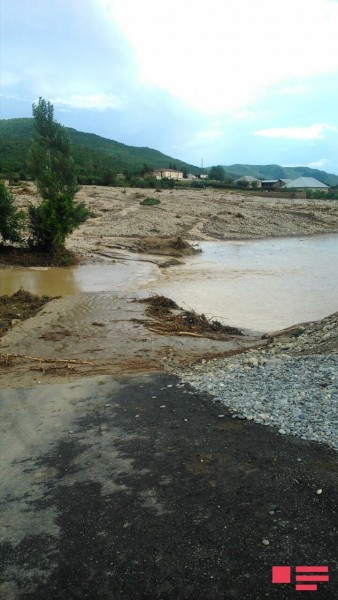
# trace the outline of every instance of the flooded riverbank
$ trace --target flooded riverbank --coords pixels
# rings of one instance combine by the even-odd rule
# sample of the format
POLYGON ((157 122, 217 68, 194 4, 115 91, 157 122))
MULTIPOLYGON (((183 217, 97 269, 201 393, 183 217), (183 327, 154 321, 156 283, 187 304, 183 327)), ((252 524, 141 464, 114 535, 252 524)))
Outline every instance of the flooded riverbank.
POLYGON ((338 306, 338 234, 327 234, 318 236, 298 238, 282 238, 263 240, 216 242, 200 242, 202 254, 186 259, 185 264, 161 271, 155 264, 133 260, 111 264, 82 265, 74 268, 20 269, 2 271, 0 275, 0 294, 11 294, 21 287, 33 293, 65 296, 82 292, 105 292, 142 294, 147 293, 160 293, 172 298, 185 309, 193 309, 210 317, 217 318, 228 324, 259 331, 264 331, 283 328, 298 322, 320 319, 336 311, 338 306))
POLYGON ((166 280, 156 284, 156 291, 169 296, 182 306, 192 306, 195 310, 217 318, 222 318, 227 323, 241 327, 264 331, 283 328, 299 322, 320 319, 336 311, 338 307, 338 234, 299 238, 287 238, 253 241, 217 242, 203 242, 199 244, 203 252, 198 258, 189 259, 183 267, 175 267, 166 274, 166 280))
POLYGON ((83 265, 66 268, 52 267, 20 268, 0 271, 0 295, 15 293, 20 287, 36 295, 65 296, 76 294, 82 292, 99 292, 103 291, 122 292, 134 291, 141 285, 146 285, 158 280, 158 268, 152 263, 133 261, 102 264, 83 265))

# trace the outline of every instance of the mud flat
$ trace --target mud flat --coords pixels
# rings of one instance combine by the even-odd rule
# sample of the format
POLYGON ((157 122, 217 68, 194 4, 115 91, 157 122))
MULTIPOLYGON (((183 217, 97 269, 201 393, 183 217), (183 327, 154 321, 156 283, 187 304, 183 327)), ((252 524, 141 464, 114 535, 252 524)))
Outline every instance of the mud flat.
POLYGON ((15 324, 12 330, 0 339, 0 357, 2 361, 0 368, 0 380, 2 387, 16 387, 39 384, 50 381, 68 381, 77 377, 113 373, 121 376, 135 372, 169 372, 181 365, 231 353, 241 352, 246 348, 267 343, 248 332, 240 336, 229 333, 225 336, 201 335, 183 331, 159 331, 159 319, 148 317, 146 304, 135 301, 134 296, 125 297, 102 292, 98 293, 83 293, 51 301, 33 318, 15 324))

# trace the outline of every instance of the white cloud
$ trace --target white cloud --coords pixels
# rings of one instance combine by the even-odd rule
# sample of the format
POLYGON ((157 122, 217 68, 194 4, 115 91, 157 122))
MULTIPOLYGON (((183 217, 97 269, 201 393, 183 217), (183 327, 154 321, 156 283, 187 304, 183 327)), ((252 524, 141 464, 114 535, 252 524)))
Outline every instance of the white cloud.
POLYGON ((143 80, 149 85, 156 86, 167 91, 193 108, 210 114, 239 110, 259 98, 266 88, 281 83, 298 86, 298 94, 303 80, 327 73, 338 71, 337 31, 338 27, 338 3, 327 0, 284 0, 283 4, 266 0, 209 0, 207 5, 201 0, 195 0, 194 4, 187 0, 173 0, 169 3, 158 0, 99 0, 105 9, 124 34, 131 46, 143 80))
POLYGON ((300 84, 296 84, 294 85, 286 86, 281 88, 279 92, 280 93, 284 94, 293 95, 305 94, 308 90, 307 86, 300 84))
POLYGON ((210 128, 202 130, 196 132, 190 140, 186 144, 187 147, 193 148, 197 148, 221 138, 224 132, 218 127, 211 126, 210 128))
POLYGON ((326 159, 322 158, 324 159, 320 159, 317 161, 311 162, 306 165, 307 167, 317 169, 321 169, 329 162, 328 159, 326 159))
POLYGON ((314 124, 307 127, 296 127, 274 128, 259 130, 254 132, 254 135, 259 136, 273 138, 297 139, 300 140, 309 140, 325 138, 325 132, 331 131, 336 132, 338 131, 337 127, 326 124, 314 124))
POLYGON ((255 121, 264 118, 271 117, 272 113, 271 110, 243 110, 235 112, 231 115, 231 120, 234 121, 255 121))
POLYGON ((75 95, 71 95, 63 97, 56 97, 51 100, 52 103, 58 106, 70 109, 92 109, 102 111, 109 109, 119 109, 122 105, 122 101, 115 96, 101 93, 103 94, 75 95))

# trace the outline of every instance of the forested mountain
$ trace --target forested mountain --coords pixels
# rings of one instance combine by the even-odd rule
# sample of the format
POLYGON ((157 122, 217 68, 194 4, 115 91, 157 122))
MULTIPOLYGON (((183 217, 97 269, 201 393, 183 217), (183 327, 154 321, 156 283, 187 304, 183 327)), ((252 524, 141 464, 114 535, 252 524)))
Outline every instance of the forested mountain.
MULTIPOLYGON (((129 171, 138 175, 146 165, 151 169, 172 167, 191 173, 198 173, 200 169, 183 161, 171 157, 151 148, 130 146, 89 133, 84 133, 71 128, 66 128, 72 145, 72 152, 79 175, 93 180, 108 176, 112 173, 121 173, 129 171)), ((0 120, 0 173, 7 175, 16 173, 29 175, 28 156, 33 129, 33 119, 27 118, 0 120)))

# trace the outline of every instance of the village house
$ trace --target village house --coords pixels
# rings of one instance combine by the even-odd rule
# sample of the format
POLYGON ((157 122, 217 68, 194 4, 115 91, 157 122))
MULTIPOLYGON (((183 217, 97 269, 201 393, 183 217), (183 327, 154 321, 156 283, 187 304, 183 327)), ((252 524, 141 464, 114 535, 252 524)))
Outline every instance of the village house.
POLYGON ((261 181, 261 185, 263 189, 273 189, 280 188, 284 186, 288 183, 292 181, 291 179, 275 179, 273 180, 263 180, 261 181))
POLYGON ((236 182, 233 182, 240 185, 242 184, 246 185, 249 187, 261 187, 261 181, 258 179, 254 177, 250 176, 244 176, 234 181, 236 182))
POLYGON ((292 190, 314 190, 327 191, 329 188, 329 186, 312 177, 300 177, 291 181, 283 186, 283 190, 291 189, 292 190))
POLYGON ((149 175, 151 175, 157 179, 163 179, 165 178, 179 180, 179 179, 183 179, 183 172, 168 168, 163 168, 165 169, 157 169, 153 171, 154 172, 149 175))

